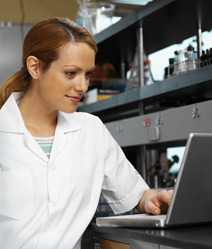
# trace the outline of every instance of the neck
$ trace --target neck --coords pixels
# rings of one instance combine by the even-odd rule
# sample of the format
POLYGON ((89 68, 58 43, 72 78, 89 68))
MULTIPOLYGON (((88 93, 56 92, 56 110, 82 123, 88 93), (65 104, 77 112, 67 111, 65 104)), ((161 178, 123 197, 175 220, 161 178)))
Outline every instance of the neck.
POLYGON ((57 123, 57 121, 58 111, 51 111, 46 109, 43 105, 39 104, 39 103, 34 96, 27 92, 22 99, 19 105, 19 108, 26 127, 33 136, 42 137, 49 137, 54 135, 57 123))

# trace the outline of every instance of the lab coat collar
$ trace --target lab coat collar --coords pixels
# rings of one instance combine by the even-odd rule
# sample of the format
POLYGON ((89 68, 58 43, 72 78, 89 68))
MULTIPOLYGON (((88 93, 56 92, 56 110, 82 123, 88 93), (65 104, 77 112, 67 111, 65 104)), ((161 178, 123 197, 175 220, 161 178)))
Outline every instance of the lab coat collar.
MULTIPOLYGON (((24 93, 20 92, 14 92, 16 93, 12 93, 8 99, 2 107, 0 111, 0 131, 2 132, 23 133, 27 133, 27 129, 26 128, 19 109, 18 104, 24 93)), ((58 129, 64 133, 66 133, 78 130, 82 127, 81 126, 75 119, 75 117, 76 113, 67 114, 59 111, 57 129, 58 129)))
POLYGON ((18 92, 11 94, 7 101, 5 103, 2 107, 0 111, 0 132, 5 132, 20 133, 24 133, 26 132, 26 128, 23 121, 21 114, 18 107, 18 104, 23 95, 22 93, 18 92))
POLYGON ((0 132, 17 133, 22 133, 25 137, 25 141, 29 149, 43 160, 48 163, 52 163, 57 157, 66 145, 68 144, 69 140, 65 134, 69 132, 77 131, 81 128, 80 124, 76 120, 76 113, 67 114, 65 113, 59 112, 57 125, 55 133, 55 139, 56 143, 53 143, 52 153, 51 154, 50 161, 48 161, 47 157, 38 144, 32 136, 27 129, 25 125, 19 109, 18 104, 20 100, 24 93, 12 93, 11 95, 2 107, 0 111, 0 132))
POLYGON ((74 113, 70 113, 66 114, 68 113, 59 112, 58 117, 57 129, 62 130, 64 134, 66 133, 75 131, 80 129, 81 127, 81 125, 75 120, 75 116, 78 114, 74 113))

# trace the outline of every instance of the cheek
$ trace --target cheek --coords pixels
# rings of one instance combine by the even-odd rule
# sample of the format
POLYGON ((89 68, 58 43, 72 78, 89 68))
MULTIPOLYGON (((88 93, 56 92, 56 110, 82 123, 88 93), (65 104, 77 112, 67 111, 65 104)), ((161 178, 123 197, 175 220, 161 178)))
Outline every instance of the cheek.
POLYGON ((43 83, 43 89, 44 91, 48 91, 50 93, 54 93, 56 94, 60 92, 61 91, 65 90, 70 85, 67 79, 64 78, 66 77, 62 77, 57 75, 52 75, 52 77, 48 77, 44 83, 43 81, 44 85, 43 83))

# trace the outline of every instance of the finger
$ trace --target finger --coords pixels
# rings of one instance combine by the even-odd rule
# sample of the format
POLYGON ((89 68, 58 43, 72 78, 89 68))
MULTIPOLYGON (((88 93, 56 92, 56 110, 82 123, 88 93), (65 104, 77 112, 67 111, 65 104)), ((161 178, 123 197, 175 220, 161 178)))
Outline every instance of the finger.
POLYGON ((159 215, 161 212, 160 208, 155 205, 154 202, 150 201, 148 201, 145 208, 146 212, 147 213, 157 215, 159 215))
POLYGON ((160 192, 152 199, 152 200, 147 203, 147 208, 149 211, 151 213, 155 215, 161 214, 162 213, 166 213, 170 204, 172 196, 173 191, 172 190, 168 191, 164 190, 160 192))
POLYGON ((168 190, 170 191, 164 190, 163 190, 159 192, 147 201, 145 207, 145 211, 148 213, 155 214, 153 215, 158 215, 162 213, 166 213, 169 205, 170 205, 171 199, 173 194, 173 190, 168 190))
POLYGON ((161 203, 165 202, 166 204, 170 205, 171 200, 173 191, 172 190, 168 191, 164 190, 160 192, 159 191, 158 198, 158 199, 160 202, 161 203))

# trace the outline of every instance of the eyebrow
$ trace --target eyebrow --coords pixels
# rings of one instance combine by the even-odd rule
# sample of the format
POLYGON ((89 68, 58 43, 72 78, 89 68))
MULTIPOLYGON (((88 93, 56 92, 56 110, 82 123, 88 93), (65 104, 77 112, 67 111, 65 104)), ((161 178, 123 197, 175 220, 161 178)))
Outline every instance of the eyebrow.
MULTIPOLYGON (((74 67, 78 69, 79 70, 80 70, 82 69, 75 65, 66 65, 64 66, 63 67, 63 68, 70 67, 74 67)), ((95 68, 95 64, 93 67, 90 67, 92 68, 87 71, 91 71, 89 70, 93 71, 95 68)))
POLYGON ((89 70, 94 70, 95 68, 95 66, 94 66, 89 70))

